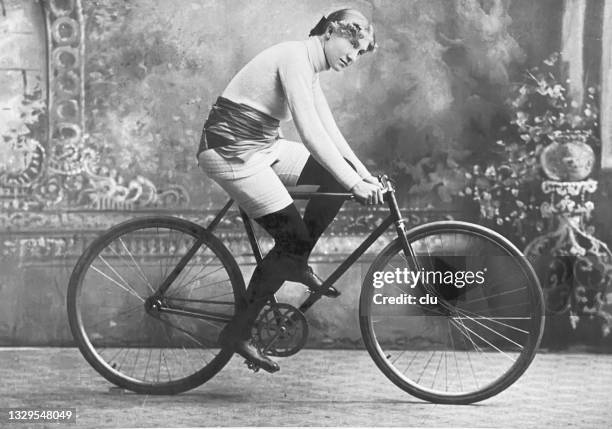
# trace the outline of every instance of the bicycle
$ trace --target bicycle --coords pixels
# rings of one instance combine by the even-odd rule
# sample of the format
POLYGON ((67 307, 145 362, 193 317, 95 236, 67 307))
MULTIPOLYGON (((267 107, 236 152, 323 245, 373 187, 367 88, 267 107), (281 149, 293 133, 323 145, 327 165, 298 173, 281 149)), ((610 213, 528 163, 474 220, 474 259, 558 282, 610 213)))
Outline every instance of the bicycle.
MULTIPOLYGON (((437 403, 466 404, 484 400, 504 390, 522 375, 535 356, 544 328, 543 294, 536 274, 518 249, 502 236, 479 225, 456 221, 440 221, 418 226, 407 231, 395 195, 395 185, 382 175, 389 214, 324 282, 324 288, 312 292, 299 308, 270 299, 253 328, 253 338, 267 355, 282 357, 293 355, 306 345, 309 327, 304 314, 322 295, 392 224, 398 235, 376 256, 363 281, 359 303, 359 323, 365 347, 380 370, 399 388, 421 399, 437 403), (439 272, 450 278, 450 282, 440 281, 439 272)), ((69 280, 67 303, 71 331, 83 356, 107 380, 125 389, 145 394, 175 394, 200 386, 221 370, 234 354, 216 345, 217 335, 245 298, 245 283, 237 262, 229 250, 213 233, 233 203, 231 198, 206 228, 187 220, 166 216, 140 217, 118 224, 96 238, 79 259, 69 280)), ((263 257, 249 217, 240 209, 240 213, 257 264, 263 257)), ((352 199, 351 193, 291 192, 294 199, 317 197, 352 199)))

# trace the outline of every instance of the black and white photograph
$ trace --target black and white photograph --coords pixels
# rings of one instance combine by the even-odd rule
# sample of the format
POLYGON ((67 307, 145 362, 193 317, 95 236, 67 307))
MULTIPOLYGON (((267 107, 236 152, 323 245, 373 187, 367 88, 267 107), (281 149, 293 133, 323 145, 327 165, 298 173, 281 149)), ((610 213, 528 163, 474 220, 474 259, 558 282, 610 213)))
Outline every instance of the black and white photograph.
POLYGON ((0 0, 0 428, 402 427, 409 428, 612 428, 612 1, 605 0, 252 0, 0 0))

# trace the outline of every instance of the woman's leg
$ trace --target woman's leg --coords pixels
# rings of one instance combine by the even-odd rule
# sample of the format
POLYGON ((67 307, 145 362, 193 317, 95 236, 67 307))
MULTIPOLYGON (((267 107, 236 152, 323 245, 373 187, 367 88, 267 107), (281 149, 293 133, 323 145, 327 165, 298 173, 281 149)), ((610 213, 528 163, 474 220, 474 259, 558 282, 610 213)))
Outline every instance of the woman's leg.
POLYGON ((275 245, 266 255, 257 269, 270 281, 261 285, 257 285, 257 290, 252 291, 254 299, 261 296, 269 296, 277 292, 284 281, 294 279, 296 272, 304 270, 307 265, 307 258, 312 245, 309 232, 296 206, 293 203, 280 210, 254 219, 260 225, 273 237, 275 245))
POLYGON ((275 240, 275 245, 265 257, 260 265, 264 269, 271 268, 268 277, 275 280, 262 287, 263 293, 270 294, 275 293, 285 280, 302 283, 314 291, 319 291, 323 294, 330 297, 335 297, 340 294, 333 288, 321 290, 322 281, 312 270, 308 265, 308 257, 314 245, 308 229, 295 205, 291 204, 283 209, 255 219, 275 240))
MULTIPOLYGON (((272 165, 272 168, 286 186, 313 185, 319 186, 318 191, 323 192, 348 192, 335 178, 311 156, 303 144, 282 139, 279 143, 279 152, 278 161, 272 165)), ((303 220, 309 232, 310 242, 310 248, 307 254, 307 258, 321 235, 336 216, 343 204, 344 199, 334 199, 322 197, 310 199, 305 210, 303 220)), ((349 161, 349 166, 354 167, 349 161)))
POLYGON ((265 356, 249 343, 251 336, 251 330, 259 314, 271 296, 281 287, 285 280, 297 281, 314 288, 320 285, 318 278, 307 276, 307 259, 311 246, 309 233, 295 205, 293 203, 282 209, 255 219, 275 240, 275 245, 255 268, 247 289, 247 301, 243 307, 226 327, 220 335, 220 342, 230 347, 247 359, 270 372, 274 372, 279 369, 278 365, 265 356))
MULTIPOLYGON (((337 215, 345 200, 340 198, 313 197, 309 201, 305 209, 303 220, 308 229, 312 246, 308 253, 308 255, 322 234, 337 215)), ((297 185, 319 185, 318 192, 347 192, 339 182, 323 167, 311 156, 310 156, 297 181, 297 185)))
MULTIPOLYGON (((236 202, 253 219, 261 219, 270 224, 271 228, 283 231, 295 222, 295 217, 282 215, 284 209, 294 204, 282 182, 269 165, 265 165, 253 174, 243 177, 224 173, 226 160, 212 153, 200 155, 200 164, 207 172, 236 202), (277 216, 270 216, 277 212, 282 212, 277 216), (215 174, 217 170, 222 174, 215 174)), ((249 283, 246 302, 240 303, 237 311, 233 318, 220 333, 218 342, 223 346, 236 352, 249 361, 270 372, 278 371, 279 365, 260 352, 251 342, 251 331, 257 317, 272 294, 278 290, 284 281, 282 266, 287 265, 277 250, 266 255, 264 262, 256 267, 249 283)), ((275 238, 281 249, 296 241, 290 235, 277 233, 275 238)), ((240 173, 240 165, 230 165, 227 170, 240 173)), ((298 224, 303 222, 300 217, 298 224)))
MULTIPOLYGON (((264 355, 249 343, 252 327, 259 313, 268 300, 281 286, 285 280, 300 282, 315 290, 320 289, 322 282, 307 265, 307 260, 310 253, 320 235, 335 216, 341 205, 335 202, 331 207, 327 204, 330 200, 317 199, 309 203, 306 214, 310 227, 303 221, 284 185, 292 186, 298 183, 320 185, 320 190, 333 191, 338 189, 332 176, 319 166, 311 161, 309 169, 305 169, 309 156, 303 145, 285 141, 277 162, 248 177, 232 179, 211 176, 236 200, 238 204, 274 238, 275 246, 255 269, 248 286, 246 303, 220 335, 219 342, 270 372, 278 370, 278 365, 264 355), (322 215, 316 213, 319 209, 323 211, 322 215)), ((322 292, 328 296, 337 296, 338 292, 334 288, 322 292)))

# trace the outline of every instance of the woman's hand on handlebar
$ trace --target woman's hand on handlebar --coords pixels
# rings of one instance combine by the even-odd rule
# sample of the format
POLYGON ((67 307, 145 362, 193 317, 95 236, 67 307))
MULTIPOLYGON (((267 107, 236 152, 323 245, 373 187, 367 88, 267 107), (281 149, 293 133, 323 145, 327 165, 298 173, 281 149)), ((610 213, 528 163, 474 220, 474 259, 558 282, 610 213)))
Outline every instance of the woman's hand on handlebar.
POLYGON ((351 191, 358 201, 366 205, 370 205, 383 204, 384 202, 383 188, 379 181, 375 177, 371 176, 364 179, 353 187, 351 191))
POLYGON ((371 176, 364 178, 363 181, 381 187, 381 189, 384 189, 383 185, 381 183, 377 177, 373 176, 371 176))

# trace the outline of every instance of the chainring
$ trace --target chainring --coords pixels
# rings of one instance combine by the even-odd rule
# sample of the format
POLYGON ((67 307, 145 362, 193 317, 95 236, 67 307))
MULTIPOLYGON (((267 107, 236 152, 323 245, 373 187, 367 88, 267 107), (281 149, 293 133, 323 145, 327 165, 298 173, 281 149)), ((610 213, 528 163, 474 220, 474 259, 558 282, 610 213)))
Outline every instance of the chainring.
POLYGON ((253 340, 263 353, 270 356, 285 357, 293 355, 302 349, 306 343, 308 336, 308 325, 305 317, 301 311, 289 304, 281 303, 274 303, 265 307, 258 317, 253 329, 253 340))

